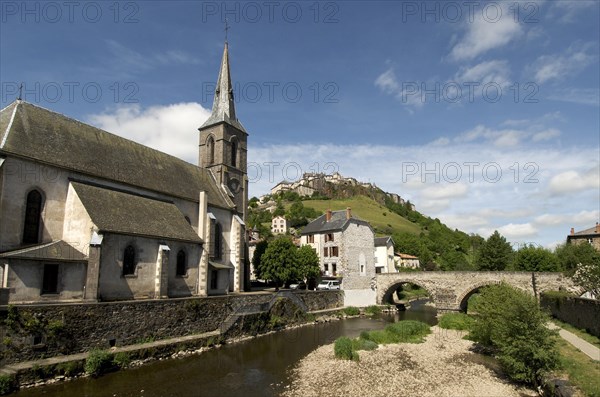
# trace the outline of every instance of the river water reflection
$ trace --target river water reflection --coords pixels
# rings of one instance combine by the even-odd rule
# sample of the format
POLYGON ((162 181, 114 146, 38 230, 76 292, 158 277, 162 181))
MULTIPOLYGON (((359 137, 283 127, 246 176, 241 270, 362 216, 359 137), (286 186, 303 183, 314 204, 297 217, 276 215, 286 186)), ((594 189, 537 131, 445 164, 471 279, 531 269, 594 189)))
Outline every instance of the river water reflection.
POLYGON ((188 396, 250 397, 277 396, 289 382, 288 375, 289 371, 297 362, 319 346, 331 343, 340 336, 356 337, 363 331, 383 328, 390 322, 406 319, 423 321, 432 325, 436 324, 435 309, 422 301, 415 301, 409 310, 393 315, 382 315, 375 319, 365 318, 354 318, 292 329, 225 346, 196 355, 187 357, 154 362, 140 367, 105 375, 97 379, 83 378, 63 383, 25 390, 15 394, 19 397, 32 396, 65 397, 76 396, 94 397, 107 396, 142 396, 146 397, 171 396, 188 396))

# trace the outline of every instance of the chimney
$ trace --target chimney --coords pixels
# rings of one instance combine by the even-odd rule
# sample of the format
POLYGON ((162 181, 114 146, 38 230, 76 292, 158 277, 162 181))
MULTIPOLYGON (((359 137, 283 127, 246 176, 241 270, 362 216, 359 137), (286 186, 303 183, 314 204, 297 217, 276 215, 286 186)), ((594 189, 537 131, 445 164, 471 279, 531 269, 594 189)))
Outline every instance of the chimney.
POLYGON ((600 226, 598 222, 596 222, 595 232, 598 233, 600 233, 600 226))
POLYGON ((331 221, 332 213, 332 212, 329 208, 326 212, 326 222, 327 222, 331 221))
POLYGON ((570 234, 573 235, 574 233, 574 228, 572 227, 570 231, 570 234))
POLYGON ((352 216, 351 212, 351 208, 349 207, 347 207, 346 210, 346 219, 350 219, 352 216))

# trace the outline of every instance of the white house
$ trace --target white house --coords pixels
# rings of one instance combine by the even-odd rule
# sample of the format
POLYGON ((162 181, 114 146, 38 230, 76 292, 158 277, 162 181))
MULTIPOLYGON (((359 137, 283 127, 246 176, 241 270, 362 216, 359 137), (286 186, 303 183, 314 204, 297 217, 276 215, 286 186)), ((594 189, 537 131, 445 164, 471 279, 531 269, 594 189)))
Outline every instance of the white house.
POLYGON ((394 265, 394 242, 391 236, 385 236, 383 237, 377 237, 374 239, 375 253, 375 267, 376 273, 381 273, 396 272, 394 265))
POLYGON ((286 234, 289 229, 289 221, 286 220, 285 217, 281 216, 277 216, 272 219, 271 232, 274 234, 286 234))

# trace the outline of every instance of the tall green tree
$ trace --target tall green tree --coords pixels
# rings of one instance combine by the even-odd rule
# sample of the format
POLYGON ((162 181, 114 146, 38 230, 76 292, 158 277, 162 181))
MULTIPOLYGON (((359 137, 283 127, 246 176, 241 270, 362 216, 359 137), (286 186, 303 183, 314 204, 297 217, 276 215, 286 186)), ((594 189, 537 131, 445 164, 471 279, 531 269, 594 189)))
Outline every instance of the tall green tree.
POLYGON ((548 319, 547 315, 541 310, 534 296, 503 283, 483 288, 478 298, 476 320, 470 335, 475 341, 493 349, 506 374, 514 380, 538 385, 544 375, 558 366, 558 352, 555 344, 554 331, 549 330, 546 326, 548 319))
POLYGON ((495 231, 485 242, 481 244, 477 258, 477 263, 479 270, 485 270, 500 271, 505 269, 510 264, 513 251, 512 246, 507 241, 498 231, 495 231))
POLYGON ((600 259, 600 252, 594 248, 591 244, 577 244, 569 243, 560 245, 556 248, 555 252, 560 263, 562 269, 572 276, 579 264, 590 264, 600 259))
POLYGON ((285 208, 282 201, 280 200, 278 200, 276 206, 276 207, 272 215, 274 217, 280 216, 284 216, 285 214, 285 208))
POLYGON ((293 280, 296 272, 297 258, 296 251, 297 249, 290 238, 286 236, 281 236, 270 242, 260 260, 260 266, 259 271, 264 279, 272 281, 276 283, 277 289, 284 283, 288 281, 293 280))
POLYGON ((316 252, 312 247, 308 245, 304 245, 296 251, 297 259, 296 268, 296 272, 297 278, 304 280, 307 285, 310 278, 315 278, 320 275, 319 258, 316 252))
POLYGON ((513 269, 516 270, 538 272, 544 271, 557 272, 562 270, 557 256, 552 252, 542 247, 531 245, 526 245, 514 253, 513 269))
POLYGON ((265 240, 258 242, 256 246, 254 254, 252 259, 253 271, 256 278, 260 280, 265 279, 261 273, 262 265, 261 259, 268 246, 268 242, 265 240))

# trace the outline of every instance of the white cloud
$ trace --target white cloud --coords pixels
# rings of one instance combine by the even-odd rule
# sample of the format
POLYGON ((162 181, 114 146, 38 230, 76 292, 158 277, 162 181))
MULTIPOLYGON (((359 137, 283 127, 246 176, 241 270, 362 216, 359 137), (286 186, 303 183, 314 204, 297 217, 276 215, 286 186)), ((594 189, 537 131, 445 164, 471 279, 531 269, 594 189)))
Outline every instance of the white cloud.
POLYGON ((422 196, 427 199, 445 199, 450 198, 465 197, 468 192, 468 186, 464 184, 438 184, 425 188, 422 192, 422 196))
POLYGON ((551 178, 549 185, 549 190, 552 195, 567 195, 590 189, 595 189, 597 192, 600 187, 600 172, 597 164, 595 167, 585 171, 581 171, 571 170, 559 173, 551 178))
POLYGON ((376 78, 375 85, 380 88, 383 92, 394 94, 398 92, 399 86, 394 70, 390 68, 379 76, 376 78))
POLYGON ((490 61, 486 61, 470 67, 461 67, 454 77, 454 81, 462 83, 467 82, 475 82, 484 85, 492 83, 496 83, 502 87, 509 85, 510 81, 509 77, 510 73, 510 68, 508 62, 504 60, 494 60, 490 61))
POLYGON ((198 127, 210 116, 210 111, 195 103, 181 103, 172 105, 150 107, 144 110, 138 105, 125 105, 100 114, 93 114, 87 118, 89 123, 100 128, 183 159, 191 163, 197 163, 198 127))
POLYGON ((523 30, 518 21, 516 21, 508 8, 510 5, 505 2, 493 2, 489 7, 485 7, 479 12, 474 13, 475 17, 473 22, 465 21, 466 27, 466 31, 464 35, 453 47, 449 55, 450 59, 457 61, 470 60, 493 49, 505 46, 522 35, 523 30), (497 19, 495 7, 500 8, 501 17, 497 19))
POLYGON ((552 128, 551 128, 544 131, 536 132, 538 133, 533 134, 532 141, 535 142, 546 141, 557 137, 561 134, 559 130, 552 128))
POLYGON ((589 52, 594 45, 589 43, 584 45, 578 44, 572 45, 562 54, 542 55, 529 67, 533 72, 534 79, 540 84, 545 82, 562 80, 577 74, 596 61, 597 57, 589 52))
POLYGON ((517 224, 509 223, 509 224, 502 226, 498 228, 498 232, 506 237, 510 240, 518 240, 524 238, 537 236, 538 230, 529 223, 517 224))
POLYGON ((572 225, 570 227, 586 227, 589 225, 593 225, 600 217, 600 211, 596 210, 588 211, 584 210, 577 213, 564 213, 544 214, 534 218, 534 224, 540 226, 572 225))
POLYGON ((571 0, 567 1, 556 1, 552 2, 553 6, 551 9, 552 14, 556 15, 559 21, 563 23, 571 23, 577 21, 577 15, 581 12, 586 11, 593 7, 597 4, 597 1, 589 0, 571 0))
POLYGON ((552 100, 575 103, 596 106, 600 106, 600 89, 596 88, 569 88, 565 89, 558 89, 551 93, 547 98, 552 100))

